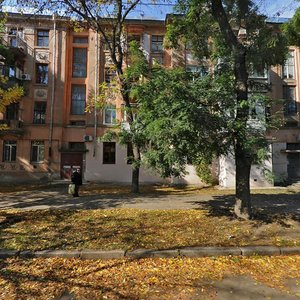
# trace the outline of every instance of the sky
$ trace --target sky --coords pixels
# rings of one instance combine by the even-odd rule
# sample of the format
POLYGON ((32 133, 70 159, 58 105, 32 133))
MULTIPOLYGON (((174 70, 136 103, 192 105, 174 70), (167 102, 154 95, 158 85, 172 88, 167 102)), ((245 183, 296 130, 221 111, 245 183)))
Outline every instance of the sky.
MULTIPOLYGON (((137 7, 134 13, 129 16, 131 17, 145 19, 159 19, 164 20, 167 13, 173 13, 174 4, 177 0, 155 0, 157 1, 149 0, 141 0, 141 2, 137 7)), ((300 5, 300 1, 294 0, 254 0, 259 7, 261 12, 267 16, 272 18, 276 17, 285 18, 289 18, 293 16, 294 12, 300 5)), ((14 0, 7 0, 3 3, 8 2, 12 3, 14 0)), ((11 7, 7 11, 14 11, 11 7)))
MULTIPOLYGON (((295 11, 300 5, 300 1, 294 0, 254 0, 260 9, 262 13, 269 17, 273 17, 288 18, 292 17, 295 11)), ((166 2, 162 5, 151 4, 149 5, 139 5, 138 9, 137 14, 139 14, 141 18, 148 18, 150 17, 158 19, 165 19, 166 13, 172 13, 174 5, 166 2)), ((163 3, 160 0, 155 3, 163 3)), ((147 1, 141 1, 145 3, 147 1)))

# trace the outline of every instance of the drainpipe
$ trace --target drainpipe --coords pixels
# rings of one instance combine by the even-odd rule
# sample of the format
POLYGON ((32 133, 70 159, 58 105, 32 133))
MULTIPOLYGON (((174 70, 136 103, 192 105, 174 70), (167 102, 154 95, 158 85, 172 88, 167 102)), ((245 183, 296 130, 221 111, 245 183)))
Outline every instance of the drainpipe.
POLYGON ((53 23, 53 47, 52 64, 52 83, 51 96, 50 111, 50 115, 49 136, 49 148, 48 169, 49 173, 51 179, 53 171, 51 168, 52 160, 52 151, 53 131, 53 122, 54 108, 55 88, 55 80, 56 52, 56 21, 54 13, 52 17, 53 23))
POLYGON ((98 31, 96 31, 95 46, 95 56, 96 60, 95 67, 94 90, 94 120, 93 147, 93 157, 97 156, 96 155, 97 143, 97 109, 96 104, 97 106, 98 87, 98 81, 99 71, 98 73, 99 67, 99 52, 98 54, 99 49, 98 42, 99 42, 98 37, 98 31))

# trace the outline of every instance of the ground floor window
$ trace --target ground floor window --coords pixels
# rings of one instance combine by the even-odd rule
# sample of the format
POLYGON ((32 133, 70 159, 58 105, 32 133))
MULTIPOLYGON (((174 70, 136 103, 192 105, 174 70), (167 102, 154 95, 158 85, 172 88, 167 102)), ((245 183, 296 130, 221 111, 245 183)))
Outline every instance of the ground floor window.
POLYGON ((45 150, 44 146, 44 142, 42 141, 33 141, 31 145, 31 161, 33 162, 37 162, 39 163, 44 161, 44 150, 45 150))
POLYGON ((3 161, 6 162, 14 162, 16 161, 16 157, 17 143, 16 141, 4 141, 3 150, 3 161))
POLYGON ((115 164, 116 160, 116 143, 114 142, 104 142, 103 145, 103 164, 115 164))

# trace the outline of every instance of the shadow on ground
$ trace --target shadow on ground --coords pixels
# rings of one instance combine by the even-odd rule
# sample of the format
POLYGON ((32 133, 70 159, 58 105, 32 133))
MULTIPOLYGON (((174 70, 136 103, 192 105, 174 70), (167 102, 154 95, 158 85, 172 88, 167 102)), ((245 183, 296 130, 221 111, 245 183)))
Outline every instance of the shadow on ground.
MULTIPOLYGON (((278 194, 257 194, 251 195, 251 200, 253 212, 253 220, 260 220, 269 223, 282 220, 289 218, 300 222, 300 194, 295 194, 282 193, 278 194)), ((220 216, 234 217, 233 208, 235 203, 235 199, 233 195, 213 196, 211 200, 197 201, 195 203, 199 209, 204 209, 208 210, 210 216, 220 216)))

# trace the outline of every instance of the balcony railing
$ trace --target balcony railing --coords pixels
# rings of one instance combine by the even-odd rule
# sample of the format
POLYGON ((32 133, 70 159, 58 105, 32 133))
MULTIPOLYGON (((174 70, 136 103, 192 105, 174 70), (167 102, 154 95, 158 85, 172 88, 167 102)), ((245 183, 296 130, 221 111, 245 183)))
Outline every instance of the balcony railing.
POLYGON ((2 135, 7 133, 8 134, 17 135, 19 136, 24 134, 24 132, 23 121, 19 120, 11 120, 3 119, 5 120, 0 120, 0 128, 1 126, 1 125, 5 125, 8 127, 3 130, 0 130, 0 134, 2 135))

